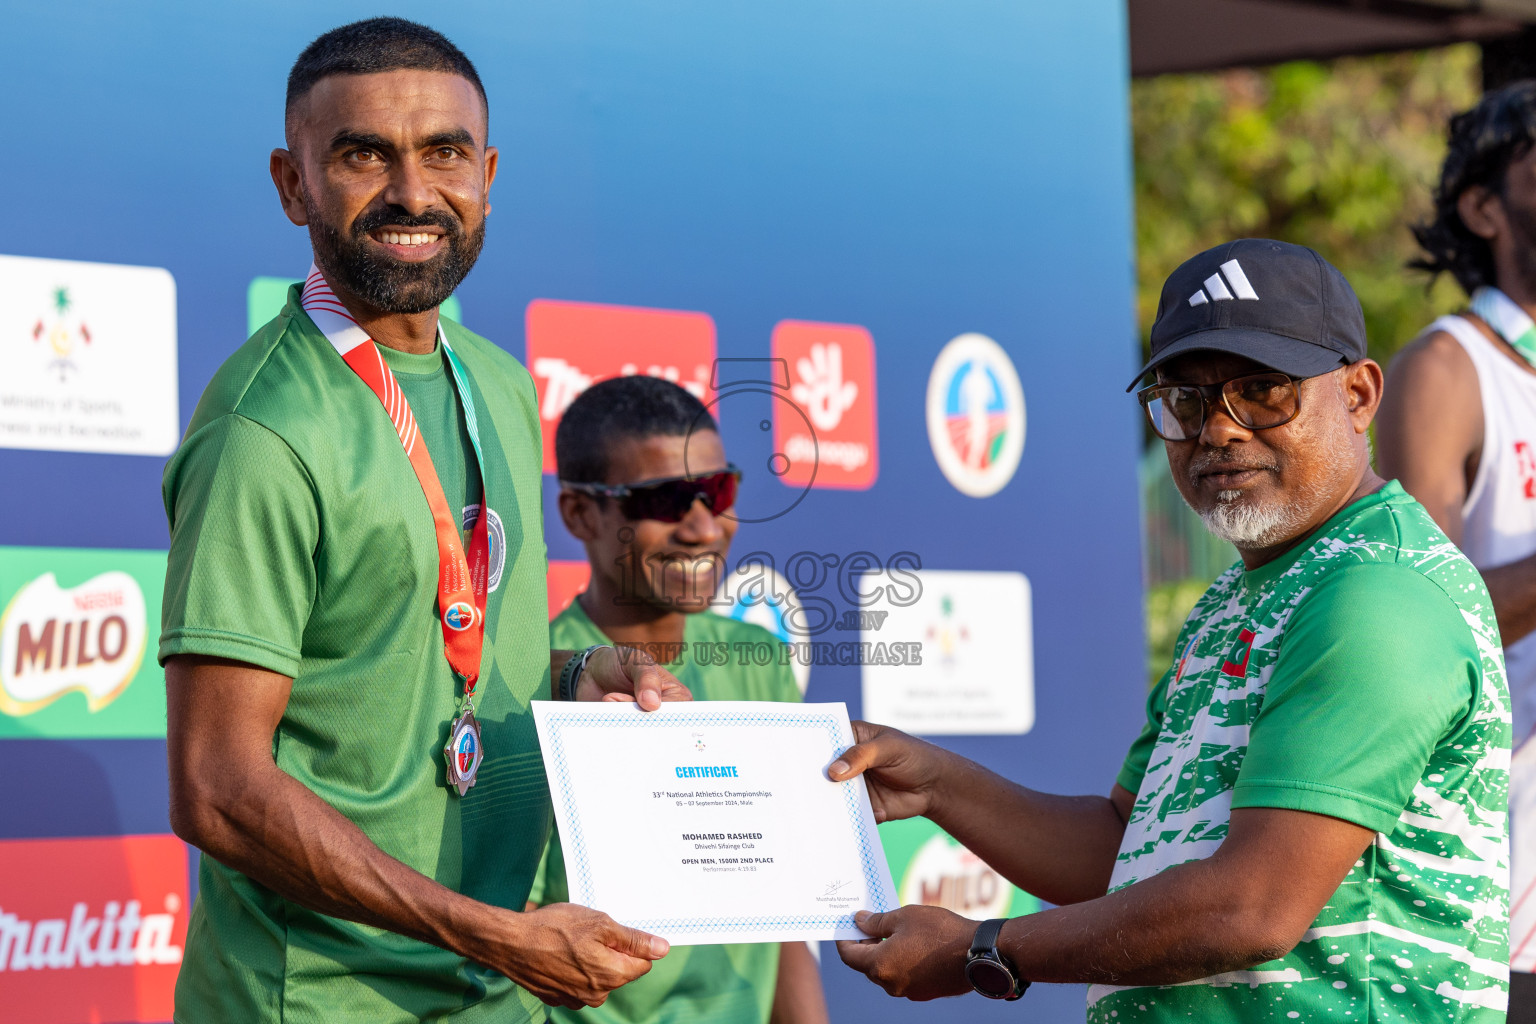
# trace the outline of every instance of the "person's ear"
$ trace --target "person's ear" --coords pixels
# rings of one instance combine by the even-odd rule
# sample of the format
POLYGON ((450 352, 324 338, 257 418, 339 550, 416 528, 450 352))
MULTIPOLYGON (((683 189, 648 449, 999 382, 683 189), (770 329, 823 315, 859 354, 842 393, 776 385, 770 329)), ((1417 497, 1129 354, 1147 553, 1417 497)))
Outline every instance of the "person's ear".
POLYGON ((1486 240, 1490 240, 1507 229, 1506 217, 1502 198, 1494 191, 1485 186, 1475 185, 1464 190, 1457 200, 1457 212, 1463 222, 1472 233, 1486 240))
POLYGON ((293 224, 300 226, 308 225, 308 212, 304 201, 302 177, 297 158, 288 149, 277 148, 270 153, 269 170, 284 212, 293 224))
POLYGON ((499 153, 496 147, 486 147, 485 152, 485 171, 483 188, 484 198, 484 211, 483 216, 489 216, 491 212, 491 204, 489 198, 490 189, 494 182, 498 167, 499 153))
POLYGON ((1384 375, 1378 363, 1366 357, 1343 368, 1341 384, 1345 400, 1346 411, 1355 433, 1360 434, 1366 433, 1379 407, 1383 393, 1384 375))
POLYGON ((558 505, 561 518, 568 531, 578 540, 584 543, 595 541, 600 535, 600 512, 597 501, 590 495, 564 489, 558 496, 558 505))

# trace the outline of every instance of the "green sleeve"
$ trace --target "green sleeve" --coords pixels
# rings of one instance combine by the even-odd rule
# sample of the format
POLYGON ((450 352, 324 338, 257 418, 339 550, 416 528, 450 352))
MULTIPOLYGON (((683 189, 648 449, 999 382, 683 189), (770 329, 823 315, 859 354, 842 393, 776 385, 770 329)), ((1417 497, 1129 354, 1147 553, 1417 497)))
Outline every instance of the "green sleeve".
POLYGON ((1233 807, 1265 807, 1298 810, 1331 816, 1383 833, 1391 832, 1437 746, 1466 723, 1481 684, 1481 660, 1470 628, 1449 596, 1421 572, 1394 563, 1367 563, 1334 572, 1305 597, 1288 624, 1234 790, 1233 807))
POLYGON ((539 906, 569 901, 569 891, 562 850, 557 830, 551 831, 528 897, 529 901, 539 906))
POLYGON ((529 891, 527 901, 537 906, 543 906, 546 902, 545 898, 547 886, 548 862, 551 847, 558 843, 555 833, 552 831, 542 855, 529 891))
POLYGON ((1133 794, 1137 794, 1161 729, 1168 684, 1175 670, 1171 667, 1149 693, 1146 708, 1147 712, 1146 721, 1141 732, 1131 746, 1116 779, 1116 783, 1133 794))
POLYGON ((232 413, 207 424, 186 440, 165 471, 164 495, 171 533, 158 660, 181 654, 219 656, 252 664, 292 677, 298 673, 303 634, 316 591, 315 554, 319 540, 319 519, 313 488, 304 466, 280 437, 252 420, 232 413))

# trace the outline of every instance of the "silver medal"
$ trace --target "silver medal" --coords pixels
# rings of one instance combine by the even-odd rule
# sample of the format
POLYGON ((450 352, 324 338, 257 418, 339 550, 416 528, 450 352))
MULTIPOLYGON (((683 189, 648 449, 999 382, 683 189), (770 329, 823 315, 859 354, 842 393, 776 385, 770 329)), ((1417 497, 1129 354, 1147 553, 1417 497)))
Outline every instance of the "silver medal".
POLYGON ((483 750, 480 725, 473 715, 472 708, 468 708, 452 723, 448 741, 444 749, 448 786, 462 796, 475 784, 478 770, 483 759, 483 750))

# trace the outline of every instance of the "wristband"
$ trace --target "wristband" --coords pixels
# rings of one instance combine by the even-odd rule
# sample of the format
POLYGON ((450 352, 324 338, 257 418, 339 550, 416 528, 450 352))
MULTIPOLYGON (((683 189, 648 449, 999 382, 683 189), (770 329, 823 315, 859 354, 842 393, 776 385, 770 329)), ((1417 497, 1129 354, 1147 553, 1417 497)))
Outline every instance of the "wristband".
POLYGON ((597 644, 589 647, 578 654, 573 655, 566 663, 562 670, 559 681, 559 697, 561 701, 572 702, 576 701, 576 692, 580 676, 591 656, 599 650, 613 647, 609 644, 597 644))

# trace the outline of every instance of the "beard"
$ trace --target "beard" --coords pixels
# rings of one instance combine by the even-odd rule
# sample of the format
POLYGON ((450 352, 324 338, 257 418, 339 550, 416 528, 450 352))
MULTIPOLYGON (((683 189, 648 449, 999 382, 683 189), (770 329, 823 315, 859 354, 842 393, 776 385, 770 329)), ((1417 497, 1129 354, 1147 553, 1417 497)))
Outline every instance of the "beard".
MULTIPOLYGON (((1214 506, 1202 509, 1185 499, 1211 533, 1241 550, 1265 549, 1296 537, 1305 532, 1324 503, 1345 484, 1354 464, 1346 452, 1334 452, 1325 456, 1327 464, 1311 483, 1292 492, 1284 502, 1258 503, 1238 489, 1218 491, 1214 506)), ((1217 449, 1206 449, 1191 460, 1187 473, 1192 488, 1197 488, 1202 471, 1229 460, 1217 449)), ((1274 470, 1279 466, 1259 463, 1244 468, 1274 470)))
POLYGON ((485 227, 483 221, 467 236, 460 221, 446 212, 434 212, 412 215, 397 207, 369 210, 358 216, 347 235, 324 219, 305 196, 314 259, 327 278, 379 311, 390 314, 417 314, 436 308, 451 295, 474 266, 483 247, 485 227), (444 250, 423 263, 407 263, 367 248, 368 235, 387 225, 405 228, 438 227, 443 230, 444 250))
POLYGON ((1211 509, 1197 512, 1210 533, 1240 549, 1260 549, 1272 546, 1295 534, 1305 522, 1305 515, 1294 505, 1276 505, 1258 507, 1238 502, 1242 492, 1224 491, 1218 493, 1218 504, 1211 509))

